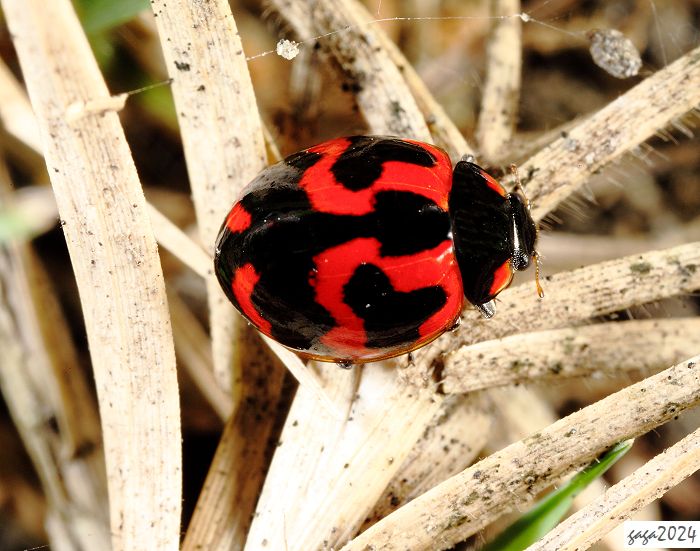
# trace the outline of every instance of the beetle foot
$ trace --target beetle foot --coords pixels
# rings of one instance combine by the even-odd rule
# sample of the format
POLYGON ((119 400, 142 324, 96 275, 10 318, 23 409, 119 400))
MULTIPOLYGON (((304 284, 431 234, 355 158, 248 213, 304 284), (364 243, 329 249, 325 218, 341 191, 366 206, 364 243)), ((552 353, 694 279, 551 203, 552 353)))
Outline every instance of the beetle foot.
POLYGON ((494 316, 496 310, 495 301, 491 299, 491 301, 481 304, 475 306, 480 312, 484 318, 488 319, 494 316))

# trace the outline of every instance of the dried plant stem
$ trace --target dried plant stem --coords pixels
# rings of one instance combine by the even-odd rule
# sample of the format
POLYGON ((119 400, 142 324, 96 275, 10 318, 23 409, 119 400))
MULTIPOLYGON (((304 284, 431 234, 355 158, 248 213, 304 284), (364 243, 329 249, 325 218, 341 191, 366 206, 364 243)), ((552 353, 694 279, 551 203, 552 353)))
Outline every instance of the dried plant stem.
MULTIPOLYGON (((437 102, 413 67, 393 41, 381 29, 377 28, 374 34, 388 55, 403 77, 421 112, 436 143, 447 150, 454 162, 458 161, 465 154, 473 153, 471 146, 467 143, 459 130, 447 115, 441 105, 437 102)), ((353 5, 353 10, 366 28, 371 24, 372 17, 365 6, 355 0, 349 0, 353 5)))
POLYGON ((559 418, 554 410, 535 389, 519 386, 509 386, 505 387, 494 388, 484 393, 491 402, 491 406, 494 412, 494 425, 501 429, 492 432, 486 448, 486 453, 497 451, 534 433, 552 424, 559 418))
POLYGON ((552 549, 563 551, 573 551, 581 549, 587 549, 622 522, 700 469, 700 429, 696 431, 655 457, 626 478, 609 488, 606 493, 559 525, 541 540, 528 548, 528 551, 544 551, 552 549))
POLYGON ((306 364, 295 353, 268 337, 263 335, 263 340, 273 352, 285 365, 301 386, 305 387, 313 395, 315 395, 320 404, 332 415, 338 418, 342 418, 344 414, 338 406, 332 399, 327 388, 329 383, 324 382, 313 367, 313 362, 306 364))
POLYGON ((522 20, 512 15, 520 12, 520 0, 492 0, 492 16, 509 16, 495 21, 488 46, 487 57, 487 74, 482 96, 482 103, 478 121, 477 134, 481 154, 489 161, 493 162, 501 156, 505 147, 511 139, 515 127, 519 98, 522 58, 521 35, 522 20))
POLYGON ((325 0, 313 3, 311 7, 305 0, 271 0, 271 4, 294 30, 300 39, 309 40, 316 36, 327 35, 318 40, 323 48, 330 51, 343 72, 345 83, 350 89, 356 89, 356 101, 373 133, 403 136, 430 141, 430 134, 424 119, 399 70, 389 55, 378 36, 381 30, 367 24, 367 12, 359 3, 345 0, 325 0))
POLYGON ((446 393, 461 393, 490 387, 515 383, 596 375, 616 376, 628 370, 657 370, 681 360, 700 348, 700 318, 683 318, 681 319, 637 320, 519 334, 504 338, 477 343, 448 355, 445 360, 443 387, 446 393))
POLYGON ((700 239, 700 217, 686 224, 673 228, 659 235, 655 235, 632 237, 619 237, 595 235, 584 235, 561 232, 542 234, 539 241, 539 247, 548 253, 544 262, 547 270, 551 272, 561 271, 633 254, 641 254, 651 250, 665 248, 700 239))
POLYGON ((149 215, 159 244, 169 251, 180 260, 183 264, 191 269, 200 276, 206 278, 211 275, 213 264, 212 257, 209 255, 196 243, 179 228, 165 216, 155 207, 149 203, 147 206, 149 215))
POLYGON ((80 294, 98 393, 106 456, 113 549, 177 549, 179 538, 181 487, 180 414, 173 344, 164 286, 157 249, 146 212, 145 199, 116 113, 80 113, 80 106, 110 97, 70 2, 59 0, 47 4, 38 0, 2 0, 2 4, 41 131, 48 166, 80 294), (76 115, 69 124, 65 116, 70 107, 76 115))
POLYGON ((247 534, 266 471, 266 451, 273 426, 276 420, 276 411, 286 371, 283 364, 271 354, 254 329, 248 328, 243 334, 249 342, 239 344, 249 350, 251 361, 247 362, 241 383, 246 401, 245 407, 238 408, 227 424, 213 460, 183 544, 183 551, 243 549, 247 534))
POLYGON ((563 476, 572 472, 615 443, 644 433, 676 416, 685 409, 700 403, 700 367, 696 363, 700 358, 696 357, 624 389, 553 424, 543 430, 492 455, 444 482, 390 515, 350 542, 343 551, 364 550, 372 546, 389 551, 409 547, 414 550, 447 548, 464 539, 503 514, 522 504, 563 476))
MULTIPOLYGON (((53 547, 88 550, 98 546, 107 548, 110 544, 107 491, 97 411, 82 375, 66 324, 49 284, 49 279, 29 245, 6 243, 0 250, 0 335, 3 359, 0 363, 0 388, 29 455, 40 478, 48 503, 46 526, 53 547)), ((0 206, 7 207, 11 199, 9 179, 4 163, 0 160, 0 206)))
MULTIPOLYGON (((267 164, 262 128, 242 46, 228 2, 221 0, 194 3, 182 0, 151 0, 169 74, 173 80, 172 84, 201 238, 209 254, 213 255, 214 242, 221 224, 239 192, 267 164)), ((233 354, 234 335, 242 321, 231 307, 213 273, 207 278, 214 365, 215 373, 223 389, 234 394, 234 401, 241 390, 232 389, 233 382, 240 376, 242 354, 233 354)))
POLYGON ((317 399, 304 388, 299 389, 292 405, 261 494, 246 546, 247 550, 259 550, 265 545, 271 549, 305 550, 337 546, 351 537, 362 523, 429 423, 439 411, 442 400, 431 392, 396 383, 393 361, 343 372, 333 365, 323 365, 323 375, 331 375, 328 391, 332 399, 346 410, 346 414, 340 419, 319 408, 317 399))
POLYGON ((499 295, 498 310, 503 313, 489 320, 484 320, 473 310, 463 311, 463 323, 455 333, 444 335, 428 346, 415 352, 416 363, 402 371, 402 375, 419 384, 424 384, 436 366, 443 366, 444 354, 459 353, 454 351, 478 342, 504 337, 520 331, 524 328, 534 331, 568 326, 598 316, 625 309, 632 306, 700 289, 700 243, 690 243, 668 249, 627 257, 548 277, 545 283, 546 299, 540 301, 531 285, 521 285, 507 290, 499 295))
MULTIPOLYGON (((521 386, 509 386, 489 390, 487 394, 492 402, 495 415, 494 424, 502 429, 498 431, 493 431, 485 454, 493 453, 516 441, 521 440, 534 433, 554 423, 559 418, 556 412, 541 396, 536 390, 521 386)), ((585 494, 596 495, 602 494, 607 488, 606 483, 599 478, 590 483, 584 492, 576 497, 572 505, 572 510, 577 511, 591 499, 585 494)), ((622 548, 612 542, 601 542, 601 551, 607 550, 612 551, 622 548)), ((496 522, 487 530, 491 531, 494 527, 503 526, 500 522, 496 522)))
POLYGON ((472 146, 467 142, 457 127, 448 116, 442 106, 437 102, 413 67, 398 48, 385 33, 379 32, 378 37, 386 49, 391 59, 401 71, 409 88, 413 95, 419 108, 425 119, 435 143, 447 151, 453 162, 457 162, 464 154, 474 154, 472 146))
POLYGON ((0 61, 0 118, 3 122, 4 130, 37 151, 41 151, 41 142, 38 125, 30 104, 23 89, 4 62, 0 61))
POLYGON ((223 422, 229 419, 233 411, 232 397, 222 389, 214 377, 210 341, 209 337, 199 321, 180 297, 174 289, 168 288, 168 300, 173 329, 175 347, 179 368, 184 368, 200 392, 223 422))
POLYGON ((700 104, 700 46, 686 54, 667 67, 657 72, 575 127, 565 136, 560 137, 531 158, 519 168, 521 175, 527 182, 527 192, 533 204, 533 217, 538 221, 575 191, 595 172, 608 163, 637 146, 700 104))
POLYGON ((486 444, 493 425, 492 409, 488 400, 476 393, 466 396, 453 396, 446 400, 439 415, 433 420, 396 473, 363 525, 362 531, 404 504, 427 491, 434 486, 470 465, 486 444))
MULTIPOLYGON (((7 132, 26 145, 39 155, 43 155, 43 151, 37 121, 25 92, 7 67, 0 60, 0 118, 7 132)), ((205 278, 210 274, 212 267, 211 255, 206 253, 203 249, 151 204, 147 203, 151 223, 158 242, 197 274, 205 278)))
POLYGON ((332 33, 320 39, 329 49, 342 68, 351 88, 355 85, 361 86, 356 99, 372 131, 379 134, 386 133, 412 137, 429 141, 428 128, 438 144, 447 150, 453 160, 457 161, 464 154, 471 153, 472 149, 435 99, 400 50, 378 26, 372 23, 374 18, 361 3, 354 0, 317 3, 315 12, 309 17, 307 4, 301 0, 272 0, 270 3, 293 29, 297 36, 304 41, 309 41, 322 34, 332 33), (373 84, 375 79, 380 79, 380 87, 373 84), (358 51, 357 44, 367 45, 358 51))

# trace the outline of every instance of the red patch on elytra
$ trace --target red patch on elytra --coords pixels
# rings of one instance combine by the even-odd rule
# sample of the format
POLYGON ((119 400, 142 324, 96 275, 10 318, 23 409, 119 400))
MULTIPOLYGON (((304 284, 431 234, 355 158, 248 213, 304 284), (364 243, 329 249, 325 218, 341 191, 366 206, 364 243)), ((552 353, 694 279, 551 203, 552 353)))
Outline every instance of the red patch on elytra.
POLYGON ((441 149, 421 142, 406 140, 427 150, 436 158, 436 164, 430 168, 399 161, 388 161, 384 163, 382 173, 376 181, 368 188, 356 191, 346 188, 334 178, 331 168, 336 161, 352 144, 347 138, 339 138, 311 148, 308 151, 322 154, 322 158, 306 170, 298 185, 307 192, 312 205, 316 211, 342 215, 362 215, 370 213, 373 208, 374 196, 377 192, 385 190, 412 192, 428 198, 437 204, 442 210, 447 210, 448 197, 452 181, 452 167, 448 155, 441 149))
POLYGON ((251 215, 244 209, 240 203, 236 203, 227 216, 226 221, 226 227, 233 233, 239 233, 249 228, 251 224, 251 215))
POLYGON ((495 191, 503 197, 507 197, 507 193, 505 189, 500 183, 487 173, 483 170, 480 169, 481 176, 485 179, 487 186, 495 191))
POLYGON ((513 272, 511 260, 508 259, 494 271, 493 277, 493 281, 489 290, 489 296, 495 296, 506 288, 510 283, 513 277, 513 272))
POLYGON ((231 287, 234 295, 239 305, 241 310, 260 331, 271 337, 271 324, 259 314, 252 302, 252 294, 255 286, 261 277, 250 262, 236 269, 233 276, 231 287))
POLYGON ((380 356, 382 351, 365 348, 366 338, 363 321, 344 301, 344 288, 360 263, 372 263, 385 273, 394 289, 399 292, 408 292, 427 287, 439 285, 445 290, 447 300, 443 307, 427 319, 419 328, 420 343, 429 342, 454 322, 461 309, 463 301, 462 284, 451 241, 446 240, 434 248, 411 255, 391 257, 380 257, 380 242, 374 238, 358 238, 322 252, 313 259, 317 268, 315 280, 316 301, 330 312, 338 325, 321 338, 321 342, 339 355, 365 359, 380 356))

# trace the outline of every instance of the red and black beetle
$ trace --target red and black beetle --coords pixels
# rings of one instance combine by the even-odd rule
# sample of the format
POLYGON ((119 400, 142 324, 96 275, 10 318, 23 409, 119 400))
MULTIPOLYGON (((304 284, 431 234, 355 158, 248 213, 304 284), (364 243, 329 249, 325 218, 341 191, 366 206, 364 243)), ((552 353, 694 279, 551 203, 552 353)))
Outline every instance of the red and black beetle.
POLYGON ((262 332, 286 346, 312 358, 343 363, 362 363, 398 355, 426 344, 457 323, 465 298, 489 318, 494 313, 493 298, 510 284, 514 271, 526 269, 535 253, 537 230, 521 193, 509 193, 482 169, 465 158, 453 168, 447 153, 434 145, 395 137, 355 136, 331 140, 297 153, 262 171, 246 188, 226 218, 216 242, 215 271, 226 294, 239 311, 262 332))

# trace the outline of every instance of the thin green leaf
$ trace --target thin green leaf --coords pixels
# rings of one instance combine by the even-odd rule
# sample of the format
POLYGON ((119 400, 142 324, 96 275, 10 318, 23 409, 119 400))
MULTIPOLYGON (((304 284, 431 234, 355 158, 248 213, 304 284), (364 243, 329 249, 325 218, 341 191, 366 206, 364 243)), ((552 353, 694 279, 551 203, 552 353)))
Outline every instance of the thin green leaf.
POLYGON ((76 9, 79 15, 86 33, 93 34, 112 28, 128 21, 134 17, 140 12, 150 7, 149 0, 75 0, 76 9))
POLYGON ((632 447, 633 439, 618 444, 575 476, 560 488, 552 492, 540 501, 529 511, 500 534, 492 541, 482 548, 482 551, 522 551, 540 539, 559 523, 569 509, 575 497, 594 480, 602 475, 632 447))

